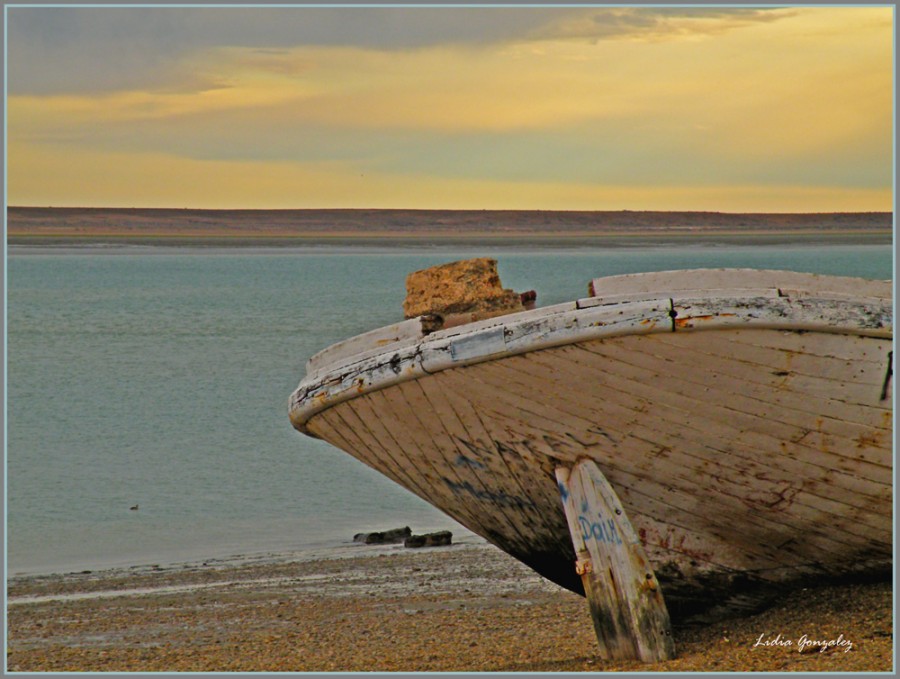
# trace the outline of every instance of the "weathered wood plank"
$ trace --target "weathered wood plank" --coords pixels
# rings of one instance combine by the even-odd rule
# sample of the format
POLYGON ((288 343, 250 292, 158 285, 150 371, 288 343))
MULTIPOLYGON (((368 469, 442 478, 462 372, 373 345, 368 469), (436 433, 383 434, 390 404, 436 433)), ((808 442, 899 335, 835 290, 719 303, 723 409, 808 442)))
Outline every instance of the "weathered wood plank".
MULTIPOLYGON (((844 334, 816 333, 801 331, 784 330, 777 332, 777 345, 779 350, 791 352, 801 356, 807 355, 814 362, 818 357, 843 360, 880 362, 882 356, 881 345, 882 338, 860 336, 856 337, 844 334)), ((747 346, 764 348, 772 346, 773 339, 771 330, 756 329, 752 328, 742 328, 740 332, 729 333, 728 337, 729 341, 747 346)))
MULTIPOLYGON (((610 378, 608 370, 602 375, 595 375, 582 364, 561 360, 567 351, 557 349, 552 353, 531 354, 526 367, 515 361, 491 369, 485 375, 501 372, 508 378, 518 374, 520 380, 512 389, 527 389, 534 379, 550 384, 553 380, 563 382, 567 388, 556 391, 539 413, 530 413, 537 421, 546 416, 549 422, 562 422, 566 416, 560 413, 560 407, 582 420, 566 423, 575 430, 588 428, 601 431, 618 441, 630 436, 655 442, 654 455, 667 456, 681 442, 681 450, 688 455, 699 456, 709 464, 722 465, 721 474, 732 473, 737 477, 763 477, 777 467, 809 484, 813 490, 819 480, 827 482, 821 490, 824 497, 832 497, 835 487, 846 489, 852 499, 861 494, 860 507, 868 506, 867 496, 881 501, 888 496, 891 487, 888 475, 882 483, 837 471, 829 464, 823 464, 823 458, 830 463, 829 457, 818 450, 810 451, 801 448, 802 455, 794 455, 794 446, 779 446, 780 441, 767 434, 747 439, 747 446, 742 446, 741 431, 729 427, 722 434, 710 433, 704 422, 692 430, 683 412, 662 405, 654 408, 654 418, 648 418, 643 402, 632 398, 628 392, 631 385, 624 381, 614 381, 605 389, 601 382, 610 378), (590 388, 596 391, 598 399, 586 403, 578 396, 590 388), (604 429, 598 429, 592 422, 602 422, 604 429), (813 459, 803 459, 808 452, 813 459)), ((705 404, 697 404, 695 411, 704 411, 705 404)), ((528 403, 517 403, 515 407, 528 408, 528 403)), ((804 431, 791 432, 796 437, 801 437, 804 431)), ((706 474, 715 470, 703 469, 706 474)), ((729 412, 727 418, 735 420, 729 412)), ((496 388, 500 383, 492 382, 496 388)))
POLYGON ((434 492, 440 494, 450 506, 458 507, 470 517, 470 521, 482 526, 481 534, 490 539, 492 535, 503 535, 510 549, 517 549, 527 553, 529 537, 520 525, 519 517, 507 507, 499 506, 508 503, 531 501, 493 494, 485 488, 479 476, 466 467, 453 465, 459 454, 456 444, 437 419, 444 413, 437 412, 418 382, 401 384, 390 394, 385 393, 385 397, 401 397, 395 404, 399 409, 394 414, 409 427, 409 433, 418 440, 420 453, 429 463, 436 475, 434 492))
MULTIPOLYGON (((724 512, 708 512, 708 506, 695 497, 697 475, 686 472, 684 491, 680 495, 672 492, 678 483, 667 477, 653 478, 645 472, 629 473, 635 459, 642 459, 645 455, 636 455, 627 451, 615 449, 614 465, 608 473, 615 474, 620 486, 645 498, 653 498, 658 510, 650 515, 657 521, 678 526, 698 526, 711 536, 720 536, 719 544, 710 544, 705 559, 713 552, 718 556, 745 554, 765 556, 768 564, 775 555, 786 559, 790 554, 778 554, 768 547, 768 542, 753 543, 742 541, 743 535, 735 530, 735 521, 742 522, 746 520, 745 511, 740 511, 734 516, 724 512), (728 544, 739 544, 740 550, 730 548, 728 544)), ((552 447, 564 441, 565 430, 579 433, 577 438, 589 438, 583 422, 578 426, 568 426, 566 412, 554 408, 551 419, 543 419, 537 414, 529 414, 528 421, 507 421, 508 444, 512 446, 524 445, 552 459, 564 461, 577 453, 590 455, 603 462, 612 461, 610 457, 599 457, 594 451, 579 444, 573 438, 565 455, 558 455, 559 448, 552 447)), ((510 409, 518 408, 520 400, 516 393, 489 389, 482 392, 472 387, 469 392, 479 410, 501 422, 510 409)), ((654 447, 647 443, 641 453, 645 454, 654 447)), ((762 526, 754 523, 750 528, 758 532, 762 526)), ((640 510, 647 511, 643 503, 640 510)))
MULTIPOLYGON (((668 361, 649 354, 634 355, 634 347, 626 348, 618 341, 580 343, 577 347, 587 352, 593 352, 605 359, 616 358, 617 374, 631 380, 652 380, 648 386, 666 383, 667 390, 695 400, 702 397, 705 390, 716 391, 724 395, 718 402, 740 412, 759 413, 772 421, 795 425, 799 422, 807 423, 818 418, 833 420, 829 423, 835 428, 846 425, 849 432, 855 424, 867 428, 881 428, 885 426, 883 411, 878 408, 855 406, 830 398, 798 398, 796 394, 761 386, 741 378, 722 373, 711 373, 695 361, 682 361, 687 356, 676 354, 668 361)), ((714 333, 703 333, 708 336, 714 333)))
MULTIPOLYGON (((480 528, 484 529, 483 520, 485 517, 479 515, 475 520, 471 518, 467 521, 459 507, 465 507, 468 503, 459 503, 450 506, 456 508, 455 512, 451 509, 448 513, 465 525, 471 529, 476 530, 480 528)), ((691 540, 685 531, 675 534, 671 533, 671 529, 654 529, 650 532, 656 535, 665 536, 666 541, 672 539, 673 544, 677 543, 684 544, 686 536, 689 544, 695 543, 699 548, 700 540, 691 540)), ((334 443, 354 454, 359 455, 358 450, 354 451, 353 447, 343 444, 332 436, 328 436, 334 443)), ((391 414, 382 413, 378 416, 388 419, 395 420, 405 415, 401 412, 395 412, 391 414)), ((492 530, 496 531, 505 527, 495 526, 487 526, 488 530, 492 530)), ((559 531, 554 531, 550 534, 556 539, 560 535, 559 531)), ((395 428, 395 434, 399 435, 405 428, 395 428)), ((698 559, 696 550, 690 557, 690 560, 698 559)), ((345 420, 342 428, 349 429, 350 424, 345 420)), ((409 448, 409 442, 405 440, 402 444, 404 448, 409 448)), ((432 501, 439 499, 432 495, 429 499, 432 501)), ((389 477, 394 477, 384 469, 384 471, 389 477)), ((417 453, 417 459, 421 459, 423 456, 417 453)), ((394 390, 389 390, 389 392, 379 392, 379 394, 385 394, 394 390)), ((373 449, 378 448, 370 443, 373 449)), ((397 445, 401 445, 400 440, 397 445)), ((661 514, 666 514, 664 510, 661 514)), ((399 480, 395 477, 394 480, 399 480)), ((538 538, 538 536, 533 537, 538 538)))
MULTIPOLYGON (((448 493, 442 497, 441 487, 435 485, 436 471, 428 468, 429 464, 424 455, 407 439, 402 438, 402 434, 407 431, 407 427, 397 428, 399 442, 394 454, 416 455, 416 466, 407 461, 406 469, 411 472, 415 470, 422 480, 422 483, 407 485, 390 464, 385 463, 384 443, 376 438, 368 428, 358 423, 358 415, 353 412, 354 404, 340 404, 314 418, 314 422, 325 439, 354 456, 428 502, 441 502, 447 506, 446 513, 474 532, 484 528, 485 517, 474 514, 468 505, 462 504, 454 507, 450 502, 451 498, 448 493)), ((398 421, 389 417, 388 421, 398 421)))
MULTIPOLYGON (((802 502, 791 512, 774 512, 758 517, 747 513, 747 499, 757 497, 763 510, 768 497, 777 502, 785 488, 773 483, 771 475, 757 480, 756 493, 748 496, 747 492, 755 489, 744 475, 727 474, 723 469, 719 474, 710 474, 708 469, 697 468, 696 460, 691 469, 691 460, 675 459, 685 447, 674 440, 666 456, 674 459, 663 468, 658 465, 651 471, 638 467, 634 461, 649 457, 634 448, 636 441, 631 437, 626 436, 621 439, 611 473, 628 470, 650 481, 652 478, 665 479, 668 485, 677 487, 690 498, 697 487, 697 478, 708 478, 715 483, 719 493, 715 497, 722 503, 717 514, 730 515, 729 520, 750 521, 746 529, 750 535, 760 533, 760 539, 784 533, 789 534, 803 528, 806 543, 820 542, 822 553, 827 554, 842 545, 857 544, 864 540, 865 527, 853 526, 853 535, 834 536, 830 528, 829 520, 842 520, 842 515, 830 516, 817 506, 804 511, 802 502), (815 527, 821 525, 821 530, 815 527)), ((884 536, 884 515, 876 516, 875 536, 884 536)), ((715 464, 718 451, 712 450, 707 458, 707 464, 715 464)), ((545 431, 559 433, 559 425, 550 424, 545 431)), ((797 502, 792 496, 789 502, 781 503, 783 510, 797 502)), ((511 364, 507 361, 492 370, 508 369, 511 364)), ((701 515, 703 509, 695 499, 694 511, 701 515)), ((656 492, 666 496, 665 489, 657 486, 656 492)), ((480 406, 489 410, 492 406, 489 401, 480 406)), ((495 399, 499 398, 499 389, 492 394, 495 399)), ((677 497, 683 509, 685 499, 677 497)), ((844 513, 853 514, 853 510, 848 508, 844 513)), ((647 444, 644 453, 653 446, 647 444)), ((556 410, 554 418, 561 414, 556 410)), ((796 490, 789 486, 790 493, 796 490)))
MULTIPOLYGON (((456 412, 437 380, 428 380, 415 383, 425 400, 419 400, 419 413, 430 412, 440 420, 431 424, 431 432, 437 432, 435 443, 442 452, 447 466, 454 468, 460 483, 454 487, 455 492, 470 500, 476 499, 489 506, 518 534, 518 542, 527 543, 536 532, 536 524, 540 524, 540 514, 533 499, 510 479, 497 456, 484 457, 484 464, 494 467, 487 473, 481 473, 477 466, 463 462, 460 456, 468 460, 473 451, 462 442, 475 438, 465 429, 456 412)), ((409 388, 406 393, 408 398, 418 398, 415 388, 409 388)))
MULTIPOLYGON (((772 568, 791 565, 798 566, 832 556, 836 552, 851 553, 870 546, 870 541, 858 532, 851 537, 830 535, 828 531, 842 529, 832 521, 823 521, 821 530, 806 517, 752 516, 737 496, 730 495, 717 488, 709 494, 710 499, 704 503, 695 499, 703 485, 676 475, 677 467, 665 469, 663 473, 672 472, 664 484, 646 472, 636 472, 623 462, 615 471, 615 478, 628 489, 627 497, 640 512, 651 515, 661 523, 674 529, 682 535, 695 529, 703 532, 704 538, 692 547, 682 542, 671 544, 694 560, 727 564, 731 568, 772 568), (779 549, 775 549, 782 543, 789 545, 779 549)), ((666 537, 667 530, 659 530, 660 547, 668 548, 666 537)), ((852 521, 845 521, 843 531, 853 527, 852 521)), ((890 552, 890 545, 884 544, 885 554, 890 552)), ((883 536, 887 531, 882 530, 876 534, 883 536)))
POLYGON ((714 268, 649 272, 595 278, 590 283, 590 288, 596 295, 653 292, 666 293, 689 290, 726 291, 733 288, 767 288, 805 290, 818 293, 829 292, 859 296, 890 297, 892 292, 891 281, 872 280, 853 277, 829 276, 799 272, 771 270, 714 268))
MULTIPOLYGON (((735 418, 730 412, 720 424, 709 415, 716 406, 714 402, 699 404, 687 412, 678 414, 670 421, 683 437, 690 434, 684 427, 692 427, 691 421, 701 411, 701 422, 693 426, 695 441, 687 446, 680 446, 664 432, 655 436, 654 441, 673 448, 677 452, 708 449, 704 457, 711 463, 721 463, 722 454, 733 456, 736 465, 726 469, 737 473, 727 474, 725 468, 716 474, 714 470, 704 470, 715 477, 729 475, 738 479, 757 479, 763 481, 777 481, 776 477, 783 466, 795 466, 786 445, 773 441, 768 453, 752 445, 742 451, 734 445, 744 433, 735 430, 727 417, 735 418), (754 464, 753 458, 759 458, 759 464, 754 464), (717 436, 721 441, 715 443, 717 436)), ((872 525, 879 531, 883 530, 887 504, 890 500, 889 485, 872 486, 869 495, 850 493, 847 498, 851 504, 845 508, 834 504, 834 475, 832 467, 822 466, 821 453, 817 464, 813 464, 799 477, 793 475, 781 476, 788 489, 792 478, 802 479, 802 487, 795 493, 791 491, 792 501, 829 511, 840 516, 852 516, 865 524, 872 525), (868 512, 874 515, 871 519, 858 512, 868 512), (810 502, 807 495, 818 497, 810 502)), ((624 382, 616 386, 620 400, 623 392, 633 388, 634 382, 624 382)), ((846 480, 859 489, 858 479, 847 475, 846 480)), ((655 419, 660 420, 662 412, 658 407, 655 412, 655 419)), ((603 370, 610 370, 610 362, 604 362, 603 370)), ((583 370, 586 366, 582 360, 578 366, 583 370)), ((665 399, 656 394, 658 404, 665 399)))
POLYGON ((582 577, 602 655, 606 659, 638 659, 644 662, 656 662, 676 657, 669 616, 660 586, 650 563, 615 491, 592 460, 584 459, 571 468, 559 467, 556 474, 577 559, 577 567, 582 577))
MULTIPOLYGON (((701 366, 703 374, 717 379, 736 381, 751 387, 753 396, 775 395, 785 402, 810 403, 804 407, 806 411, 824 401, 827 406, 834 404, 847 409, 892 411, 890 401, 880 399, 891 344, 881 339, 884 357, 880 365, 867 362, 861 366, 851 361, 819 359, 820 374, 804 374, 795 369, 794 353, 781 352, 780 360, 765 365, 747 360, 734 344, 727 342, 728 331, 712 331, 704 334, 702 343, 682 336, 688 333, 673 333, 644 338, 641 360, 649 368, 659 369, 659 361, 666 361, 665 369, 669 375, 679 368, 693 369, 692 373, 698 373, 697 366, 701 366), (862 381, 862 376, 867 376, 869 381, 862 381)), ((873 419, 864 422, 865 426, 885 428, 883 419, 877 411, 873 419)), ((603 345, 614 347, 623 345, 611 340, 603 345)), ((813 366, 808 363, 808 369, 812 372, 813 366)))
MULTIPOLYGON (((692 444, 709 447, 707 414, 728 427, 722 439, 715 442, 715 450, 740 451, 741 459, 765 461, 768 455, 779 455, 779 464, 796 462, 802 467, 796 471, 805 478, 814 478, 826 473, 852 492, 882 497, 886 486, 892 485, 891 466, 883 464, 884 453, 874 457, 857 453, 852 461, 813 442, 810 428, 780 423, 766 416, 744 412, 724 406, 720 400, 699 400, 695 397, 663 397, 653 401, 657 394, 653 388, 636 385, 633 380, 617 374, 614 362, 592 359, 586 362, 575 347, 562 347, 551 351, 530 353, 526 364, 519 360, 504 361, 504 365, 492 370, 500 371, 509 389, 523 391, 534 387, 534 378, 559 379, 569 387, 560 391, 561 402, 547 404, 550 408, 579 414, 586 420, 595 422, 595 427, 608 426, 612 422, 624 422, 628 430, 639 424, 659 433, 677 432, 691 440, 692 431, 703 438, 692 444), (587 402, 577 396, 597 391, 597 398, 587 402), (851 470, 836 469, 842 463, 850 466, 851 470), (653 416, 648 418, 649 404, 653 402, 653 416), (522 375, 519 383, 513 379, 515 375, 522 375), (877 459, 882 464, 872 464, 870 459, 877 459), (699 425, 691 424, 699 417, 699 425), (748 458, 747 451, 755 452, 748 458)), ((827 433, 827 423, 822 423, 822 430, 827 433)))
POLYGON ((727 290, 689 289, 673 291, 663 293, 653 292, 636 292, 609 294, 605 293, 599 296, 576 299, 577 308, 582 309, 643 299, 670 299, 674 300, 707 296, 714 294, 735 298, 744 297, 767 297, 774 298, 779 297, 778 289, 770 287, 766 288, 740 287, 742 288, 728 288, 727 290))
POLYGON ((734 329, 751 327, 771 329, 776 332, 782 329, 831 333, 865 335, 890 339, 892 335, 892 307, 889 299, 853 299, 846 296, 812 297, 737 298, 702 296, 697 298, 673 299, 673 326, 675 330, 701 331, 727 328, 734 329))
POLYGON ((325 440, 346 451, 365 464, 411 492, 426 500, 430 496, 424 483, 413 483, 409 473, 410 468, 394 458, 391 451, 387 450, 382 443, 369 429, 357 410, 363 404, 355 404, 355 408, 333 408, 321 414, 326 415, 316 422, 325 440))
POLYGON ((330 409, 315 416, 311 422, 315 432, 323 439, 342 450, 381 474, 427 501, 430 496, 416 485, 407 485, 406 480, 402 475, 398 475, 395 468, 385 463, 383 458, 378 453, 378 446, 374 446, 347 426, 346 422, 337 409, 330 409))
POLYGON ((373 469, 384 475, 396 483, 402 484, 404 480, 400 477, 395 475, 390 467, 386 466, 378 456, 374 454, 369 444, 362 439, 355 430, 348 428, 344 420, 336 410, 331 409, 316 416, 312 424, 314 430, 322 439, 343 450, 373 469))
MULTIPOLYGON (((796 460, 807 468, 798 470, 804 477, 827 470, 836 474, 839 481, 847 480, 855 491, 881 496, 882 488, 866 489, 853 481, 858 477, 865 484, 892 485, 892 470, 890 464, 884 465, 884 453, 866 454, 864 450, 854 451, 853 460, 832 452, 809 436, 813 427, 823 435, 834 436, 834 432, 827 419, 802 426, 778 422, 765 409, 765 404, 753 404, 755 410, 763 409, 762 413, 744 412, 723 406, 720 399, 698 400, 697 394, 691 397, 677 396, 673 403, 663 399, 654 403, 655 390, 651 387, 632 395, 632 373, 619 374, 614 361, 590 357, 587 364, 578 348, 566 347, 547 352, 536 352, 530 355, 527 370, 537 371, 543 380, 561 379, 574 388, 563 392, 563 399, 574 391, 598 390, 597 407, 603 409, 603 418, 624 419, 631 426, 647 423, 653 431, 653 424, 646 415, 652 402, 654 417, 663 420, 656 431, 670 431, 670 424, 680 431, 684 427, 691 427, 691 416, 707 414, 731 427, 725 440, 716 444, 719 449, 724 442, 726 450, 744 443, 749 451, 756 451, 749 461, 782 452, 791 454, 779 457, 779 462, 796 460), (849 465, 851 470, 835 469, 843 463, 849 465), (627 419, 629 411, 636 419, 635 423, 627 419), (618 394, 622 397, 607 399, 618 394)), ((583 412, 585 417, 599 417, 593 412, 594 402, 586 404, 577 399, 567 407, 583 412)), ((856 446, 856 437, 871 431, 867 428, 857 427, 846 432, 854 434, 854 439, 842 441, 847 446, 856 446)), ((697 431, 706 436, 706 423, 702 421, 697 431)), ((642 342, 632 350, 638 351, 644 346, 642 342)), ((516 367, 519 363, 512 361, 509 366, 516 367)), ((619 340, 624 348, 629 343, 619 340)))
POLYGON ((348 339, 330 346, 312 356, 307 362, 307 373, 312 374, 324 369, 333 364, 349 358, 357 360, 374 351, 381 351, 388 347, 405 343, 415 342, 423 337, 421 319, 415 318, 376 329, 348 339))
POLYGON ((426 501, 433 503, 440 502, 443 510, 460 523, 475 532, 496 530, 502 523, 494 516, 485 516, 468 503, 459 502, 457 497, 447 485, 448 472, 443 458, 436 449, 432 433, 419 417, 428 413, 418 413, 409 403, 400 388, 380 391, 371 395, 375 415, 388 422, 403 423, 392 430, 396 446, 407 455, 410 472, 421 477, 425 481, 426 501))
POLYGON ((534 500, 537 511, 533 513, 533 524, 529 527, 534 533, 553 536, 558 548, 564 550, 569 546, 565 538, 565 522, 560 512, 547 511, 559 500, 552 463, 544 457, 537 456, 527 449, 520 447, 514 448, 503 443, 506 437, 505 431, 498 427, 498 420, 482 416, 473 405, 468 393, 471 384, 466 380, 465 371, 443 371, 434 377, 442 392, 453 405, 455 411, 469 435, 469 440, 458 440, 465 448, 461 456, 462 463, 473 468, 476 473, 488 472, 508 477, 513 482, 511 491, 520 497, 528 497, 534 500))
POLYGON ((387 352, 376 350, 364 357, 333 365, 303 382, 292 396, 290 415, 295 428, 303 431, 306 421, 320 409, 365 393, 446 369, 553 347, 605 338, 653 334, 679 328, 704 327, 708 329, 766 327, 776 332, 783 328, 848 333, 888 338, 892 336, 892 308, 887 300, 816 299, 703 297, 681 300, 670 311, 668 299, 624 303, 578 310, 574 304, 552 309, 518 313, 493 322, 481 322, 444 332, 436 332, 417 343, 401 343, 387 352))
POLYGON ((428 475, 422 473, 411 461, 418 451, 405 444, 402 437, 403 427, 395 424, 399 421, 386 416, 378 404, 377 393, 360 396, 351 403, 341 404, 335 409, 347 428, 356 430, 361 436, 366 435, 366 443, 374 456, 382 462, 399 481, 398 482, 420 496, 427 499, 431 493, 428 475))
POLYGON ((845 350, 849 344, 855 347, 850 357, 828 355, 826 351, 819 355, 811 355, 809 351, 818 341, 814 342, 812 336, 820 340, 825 337, 824 333, 800 333, 807 343, 802 352, 790 348, 790 337, 796 337, 798 333, 787 331, 777 333, 761 330, 743 329, 720 332, 713 336, 698 338, 687 333, 665 333, 654 336, 654 341, 688 349, 698 356, 714 356, 734 360, 749 366, 755 366, 764 371, 790 370, 795 373, 825 379, 844 379, 850 366, 854 368, 854 381, 863 384, 881 385, 884 374, 884 355, 890 348, 890 341, 877 338, 853 336, 845 336, 839 346, 845 350))
MULTIPOLYGON (((617 344, 605 342, 579 345, 572 348, 577 356, 562 355, 583 370, 591 370, 601 379, 631 385, 632 393, 657 406, 665 406, 682 412, 686 423, 692 418, 703 420, 709 419, 755 435, 773 437, 782 443, 795 442, 815 450, 818 455, 834 453, 839 459, 833 460, 838 466, 842 460, 851 462, 854 468, 868 464, 881 467, 886 479, 892 477, 890 465, 884 451, 870 451, 867 446, 859 446, 859 437, 872 435, 873 427, 817 413, 774 404, 762 397, 752 397, 724 388, 721 382, 693 376, 692 372, 703 374, 701 370, 682 372, 677 379, 665 373, 666 366, 653 371, 632 357, 617 344), (816 432, 828 438, 828 443, 803 439, 816 432)), ((879 425, 881 419, 889 420, 880 416, 874 418, 879 425)), ((878 470, 870 470, 870 474, 878 474, 878 470)))
MULTIPOLYGON (((680 557, 685 568, 696 569, 701 562, 715 569, 723 569, 732 551, 730 540, 731 527, 723 527, 718 543, 713 547, 709 533, 701 535, 692 529, 672 522, 673 508, 657 501, 655 497, 644 496, 641 506, 651 508, 650 514, 662 518, 658 521, 649 515, 640 517, 641 531, 657 542, 652 547, 656 553, 666 552, 665 561, 669 562, 680 557)), ((536 441, 510 439, 510 429, 516 427, 527 431, 528 426, 516 420, 512 413, 516 412, 515 408, 505 409, 494 414, 490 402, 482 402, 473 388, 472 373, 466 370, 449 370, 436 375, 449 393, 464 394, 465 403, 484 425, 485 434, 497 448, 512 457, 534 460, 534 465, 553 475, 552 450, 543 447, 536 441)), ((525 479, 522 475, 525 468, 519 470, 521 485, 530 487, 530 494, 537 499, 546 518, 558 516, 550 509, 559 501, 555 483, 549 496, 545 491, 540 478, 525 479)), ((551 412, 547 421, 547 427, 553 427, 555 437, 561 427, 565 427, 565 413, 551 412)), ((550 528, 557 535, 566 535, 565 523, 560 511, 562 533, 555 522, 550 528)), ((759 568, 771 568, 775 565, 769 560, 760 560, 754 565, 759 568)), ((515 385, 510 384, 513 395, 520 391, 515 385)), ((583 447, 576 451, 586 452, 583 447)), ((550 408, 550 399, 546 403, 550 408)))

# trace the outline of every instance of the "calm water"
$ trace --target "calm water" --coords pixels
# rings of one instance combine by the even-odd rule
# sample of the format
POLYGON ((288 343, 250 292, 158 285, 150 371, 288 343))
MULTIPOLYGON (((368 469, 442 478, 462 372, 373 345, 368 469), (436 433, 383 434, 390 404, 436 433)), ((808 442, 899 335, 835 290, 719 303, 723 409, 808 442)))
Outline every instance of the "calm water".
POLYGON ((510 248, 352 249, 211 252, 202 250, 32 251, 11 250, 8 262, 8 572, 58 572, 117 565, 160 564, 263 553, 348 549, 353 533, 409 525, 415 532, 448 528, 465 540, 475 540, 435 509, 343 453, 292 431, 287 418, 287 398, 304 374, 305 359, 336 340, 402 319, 405 275, 410 271, 460 258, 489 255, 498 258, 504 287, 536 289, 541 306, 585 296, 588 279, 601 275, 695 267, 747 266, 882 278, 892 277, 891 245, 794 246, 780 245, 527 250, 510 248))

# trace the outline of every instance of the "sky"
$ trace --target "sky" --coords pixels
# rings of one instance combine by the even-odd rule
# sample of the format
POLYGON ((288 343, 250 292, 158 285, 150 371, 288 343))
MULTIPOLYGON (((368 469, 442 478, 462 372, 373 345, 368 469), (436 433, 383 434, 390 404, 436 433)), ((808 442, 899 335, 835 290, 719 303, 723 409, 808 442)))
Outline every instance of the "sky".
POLYGON ((737 212, 890 211, 893 203, 893 7, 650 7, 646 6, 417 8, 211 7, 7 7, 7 199, 8 205, 209 208, 382 208, 600 210, 691 210, 737 212))

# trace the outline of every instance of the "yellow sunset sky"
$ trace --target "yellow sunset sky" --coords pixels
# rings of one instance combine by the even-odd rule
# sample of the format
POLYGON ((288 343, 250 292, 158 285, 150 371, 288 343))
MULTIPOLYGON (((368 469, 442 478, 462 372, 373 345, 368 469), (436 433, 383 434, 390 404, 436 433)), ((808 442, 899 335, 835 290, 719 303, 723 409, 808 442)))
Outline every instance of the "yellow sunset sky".
POLYGON ((712 210, 736 212, 888 211, 892 209, 893 118, 892 7, 670 8, 596 6, 575 8, 122 8, 8 8, 8 205, 227 208, 370 208, 632 210, 712 210))

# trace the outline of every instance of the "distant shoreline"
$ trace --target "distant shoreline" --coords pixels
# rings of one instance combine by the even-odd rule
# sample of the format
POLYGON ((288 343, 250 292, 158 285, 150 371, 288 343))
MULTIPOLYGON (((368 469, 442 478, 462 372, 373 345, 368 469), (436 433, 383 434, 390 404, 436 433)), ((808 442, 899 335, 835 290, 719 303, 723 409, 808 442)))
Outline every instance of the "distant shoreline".
POLYGON ((513 243, 519 245, 640 245, 652 242, 671 243, 744 242, 798 243, 827 242, 893 242, 893 214, 889 213, 750 214, 703 212, 605 212, 426 210, 208 210, 9 207, 7 214, 7 242, 11 245, 58 245, 125 244, 169 246, 225 246, 388 245, 459 244, 490 245, 513 243))
POLYGON ((592 247, 617 248, 665 246, 793 245, 890 245, 893 241, 892 233, 883 231, 863 232, 850 231, 825 233, 803 232, 784 234, 760 233, 710 233, 691 236, 684 234, 578 236, 557 234, 494 236, 467 235, 458 237, 426 235, 378 236, 336 234, 324 236, 302 236, 287 238, 280 236, 191 236, 169 235, 137 236, 113 236, 102 234, 79 236, 9 236, 7 243, 16 251, 51 251, 55 249, 90 249, 116 247, 216 249, 240 249, 376 248, 491 247, 509 247, 530 249, 551 248, 571 249, 592 247))

